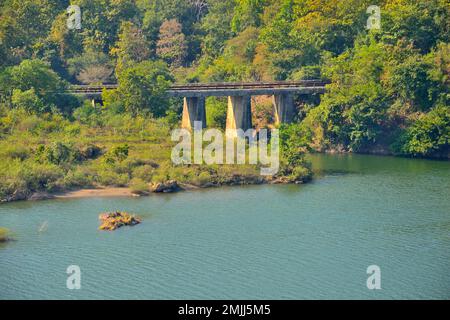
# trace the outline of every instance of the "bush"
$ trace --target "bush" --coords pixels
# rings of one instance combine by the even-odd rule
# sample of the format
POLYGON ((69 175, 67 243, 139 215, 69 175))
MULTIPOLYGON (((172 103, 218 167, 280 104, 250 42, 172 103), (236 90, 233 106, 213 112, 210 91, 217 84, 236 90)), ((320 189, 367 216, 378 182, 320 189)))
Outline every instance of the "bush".
POLYGON ((79 152, 82 158, 82 160, 96 159, 97 158, 102 154, 102 149, 98 146, 93 144, 90 144, 80 147, 79 152))
POLYGON ((81 167, 77 167, 68 171, 64 177, 58 181, 61 187, 64 188, 85 187, 92 186, 95 176, 93 172, 86 168, 81 167))
POLYGON ((19 89, 14 89, 12 96, 12 103, 14 107, 18 108, 22 108, 30 112, 34 111, 41 112, 45 111, 45 107, 44 103, 36 94, 34 88, 23 91, 19 89))
POLYGON ((138 178, 144 181, 149 182, 152 180, 152 177, 155 171, 155 170, 152 166, 148 165, 143 165, 145 166, 139 166, 133 169, 132 174, 132 175, 134 178, 138 178))
POLYGON ((62 169, 56 165, 50 164, 44 164, 33 163, 29 164, 25 164, 23 169, 20 173, 20 178, 26 181, 27 188, 32 191, 53 191, 58 188, 56 183, 59 179, 63 177, 64 173, 62 169))
POLYGON ((96 179, 97 179, 98 183, 104 186, 108 186, 125 187, 128 183, 129 179, 127 174, 119 174, 110 170, 102 170, 98 172, 98 175, 96 179))
POLYGON ((156 117, 164 116, 169 104, 169 101, 166 96, 165 92, 173 80, 168 69, 166 64, 160 61, 145 61, 133 65, 120 71, 118 75, 118 87, 115 91, 111 92, 106 96, 108 103, 119 103, 124 106, 125 110, 134 116, 144 111, 148 111, 156 117))
POLYGON ((206 184, 207 183, 212 182, 212 178, 210 173, 206 171, 203 171, 194 179, 193 184, 201 186, 206 184))
POLYGON ((227 103, 225 100, 214 97, 209 97, 211 98, 207 98, 206 103, 207 123, 209 127, 225 129, 226 124, 227 112, 227 103))
POLYGON ((130 181, 129 186, 133 194, 141 195, 148 194, 149 192, 149 188, 148 184, 143 181, 144 180, 137 178, 135 178, 130 181))
POLYGON ((98 108, 94 108, 89 101, 86 100, 81 107, 78 108, 73 111, 73 117, 80 122, 84 124, 97 125, 99 124, 100 112, 101 110, 98 108))
POLYGON ((393 146, 393 149, 401 154, 417 156, 447 156, 445 153, 449 152, 450 130, 450 107, 443 105, 434 108, 428 113, 423 115, 411 126, 403 133, 393 146))
POLYGON ((299 166, 301 167, 296 167, 292 169, 292 172, 289 177, 291 181, 297 182, 295 181, 300 181, 304 182, 310 180, 312 177, 312 173, 308 168, 299 166))
POLYGON ((20 145, 6 145, 8 146, 2 148, 0 152, 0 158, 18 159, 23 161, 23 160, 27 159, 30 155, 30 150, 24 146, 20 145))
POLYGON ((106 156, 105 161, 105 162, 109 164, 114 164, 117 160, 117 162, 121 162, 128 158, 129 152, 129 148, 128 144, 122 144, 111 149, 106 156))

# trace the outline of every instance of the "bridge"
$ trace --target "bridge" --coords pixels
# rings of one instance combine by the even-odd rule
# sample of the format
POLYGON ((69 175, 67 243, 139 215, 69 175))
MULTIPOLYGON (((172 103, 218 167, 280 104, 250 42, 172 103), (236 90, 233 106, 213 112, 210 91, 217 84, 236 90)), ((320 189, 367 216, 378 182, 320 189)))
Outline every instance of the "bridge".
MULTIPOLYGON (((202 122, 204 128, 206 125, 206 121, 205 98, 210 96, 221 97, 228 97, 228 104, 226 128, 232 132, 239 128, 245 130, 252 128, 251 105, 251 96, 268 95, 273 96, 274 113, 276 124, 292 122, 295 112, 294 95, 305 95, 320 94, 324 93, 327 82, 319 80, 304 80, 302 81, 288 82, 284 81, 270 82, 238 83, 211 83, 175 84, 168 88, 167 93, 168 97, 180 97, 184 98, 182 123, 182 127, 188 129, 192 129, 195 121, 202 122)), ((68 89, 68 93, 89 97, 95 100, 99 98, 104 89, 116 89, 118 85, 84 86, 74 85, 68 89)))

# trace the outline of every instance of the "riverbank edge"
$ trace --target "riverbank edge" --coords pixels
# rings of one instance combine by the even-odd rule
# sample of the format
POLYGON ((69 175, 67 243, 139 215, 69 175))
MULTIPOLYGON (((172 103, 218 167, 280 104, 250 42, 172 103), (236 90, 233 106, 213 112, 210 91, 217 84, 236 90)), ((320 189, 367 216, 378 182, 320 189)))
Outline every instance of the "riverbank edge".
POLYGON ((221 184, 209 182, 199 186, 191 184, 175 182, 177 187, 170 190, 165 190, 158 192, 152 191, 150 186, 149 191, 145 193, 134 193, 130 187, 111 187, 105 186, 89 188, 84 188, 54 192, 35 192, 27 196, 9 200, 11 201, 3 201, 3 203, 7 203, 21 201, 38 201, 54 199, 74 199, 89 198, 128 197, 143 197, 153 195, 182 192, 224 187, 241 186, 277 184, 281 184, 285 185, 289 184, 296 185, 307 183, 312 180, 312 176, 310 176, 298 181, 290 181, 284 177, 273 178, 269 179, 265 178, 243 180, 239 180, 239 182, 223 183, 221 184))

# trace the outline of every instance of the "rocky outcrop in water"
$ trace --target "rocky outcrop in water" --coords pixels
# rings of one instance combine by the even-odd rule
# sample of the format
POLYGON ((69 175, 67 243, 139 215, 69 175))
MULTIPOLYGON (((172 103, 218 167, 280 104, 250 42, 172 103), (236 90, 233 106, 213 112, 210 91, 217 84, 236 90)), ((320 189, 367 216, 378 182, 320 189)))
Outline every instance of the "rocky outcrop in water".
POLYGON ((99 228, 99 230, 113 231, 124 226, 133 226, 141 223, 141 219, 133 215, 123 212, 114 212, 110 213, 104 213, 100 214, 99 218, 102 223, 99 228))
POLYGON ((10 233, 8 229, 0 227, 0 243, 11 241, 14 240, 10 237, 10 233))

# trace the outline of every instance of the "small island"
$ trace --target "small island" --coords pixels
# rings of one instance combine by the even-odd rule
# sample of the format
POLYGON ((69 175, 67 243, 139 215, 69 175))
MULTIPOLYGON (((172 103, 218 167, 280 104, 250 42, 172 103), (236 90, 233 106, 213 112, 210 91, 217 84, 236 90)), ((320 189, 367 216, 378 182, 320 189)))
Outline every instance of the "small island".
POLYGON ((12 238, 10 236, 10 231, 6 228, 0 227, 0 243, 4 243, 7 242, 12 241, 12 238))
POLYGON ((134 226, 141 223, 141 219, 133 215, 131 215, 125 212, 121 212, 117 211, 118 212, 104 213, 100 214, 99 218, 102 223, 99 228, 99 230, 113 231, 124 226, 134 226))

